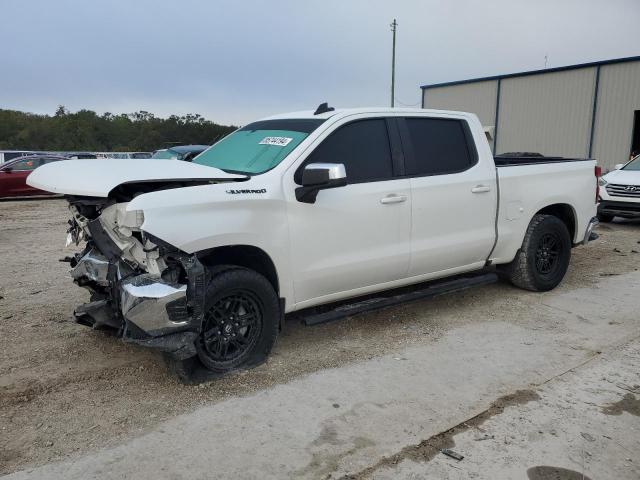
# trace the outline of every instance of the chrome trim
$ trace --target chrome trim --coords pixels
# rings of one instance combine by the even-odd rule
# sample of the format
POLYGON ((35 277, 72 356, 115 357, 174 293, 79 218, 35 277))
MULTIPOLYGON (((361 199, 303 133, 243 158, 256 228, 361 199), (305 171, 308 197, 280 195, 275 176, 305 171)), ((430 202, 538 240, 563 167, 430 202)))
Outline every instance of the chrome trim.
POLYGON ((96 249, 91 249, 80 259, 75 267, 70 272, 72 277, 76 280, 84 277, 102 286, 108 286, 109 282, 107 278, 109 265, 109 261, 100 253, 96 249))
POLYGON ((594 228, 599 224, 599 221, 597 217, 593 217, 589 222, 583 239, 581 243, 582 245, 586 245, 588 243, 594 228))
POLYGON ((168 304, 177 300, 186 299, 187 284, 169 284, 158 278, 144 274, 129 278, 123 281, 121 285, 121 299, 120 306, 123 317, 151 335, 165 334, 172 329, 182 327, 188 324, 189 320, 179 321, 172 321, 166 308, 168 304))
POLYGON ((328 180, 333 180, 346 178, 346 170, 344 164, 324 163, 311 163, 305 166, 305 170, 328 170, 328 180))

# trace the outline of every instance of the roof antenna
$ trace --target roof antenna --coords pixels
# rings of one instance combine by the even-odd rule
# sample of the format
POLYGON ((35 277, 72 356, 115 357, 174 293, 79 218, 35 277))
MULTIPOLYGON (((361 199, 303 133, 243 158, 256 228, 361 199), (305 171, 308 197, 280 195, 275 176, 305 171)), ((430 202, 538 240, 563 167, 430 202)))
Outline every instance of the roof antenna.
POLYGON ((313 115, 317 115, 333 111, 336 109, 333 107, 329 107, 327 102, 324 102, 319 105, 313 115))

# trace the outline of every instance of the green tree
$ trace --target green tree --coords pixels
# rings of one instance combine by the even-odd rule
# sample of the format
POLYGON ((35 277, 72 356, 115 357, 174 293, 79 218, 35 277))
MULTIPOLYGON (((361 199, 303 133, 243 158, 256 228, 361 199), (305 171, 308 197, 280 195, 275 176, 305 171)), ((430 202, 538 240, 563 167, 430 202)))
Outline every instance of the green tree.
POLYGON ((153 113, 142 111, 125 114, 115 114, 108 112, 98 116, 94 111, 84 109, 73 113, 68 111, 65 106, 59 105, 53 116, 0 109, 0 149, 70 151, 152 151, 165 146, 170 143, 195 144, 209 144, 233 131, 237 127, 220 125, 208 120, 197 114, 189 114, 182 116, 173 115, 165 119, 156 117, 153 113))

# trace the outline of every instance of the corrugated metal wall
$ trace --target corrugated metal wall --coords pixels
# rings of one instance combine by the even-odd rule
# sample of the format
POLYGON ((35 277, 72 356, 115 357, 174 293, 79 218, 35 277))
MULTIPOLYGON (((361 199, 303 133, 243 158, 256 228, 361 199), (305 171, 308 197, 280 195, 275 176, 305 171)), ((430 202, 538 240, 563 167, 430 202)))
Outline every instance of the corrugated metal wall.
POLYGON ((498 86, 500 93, 498 119, 496 153, 515 151, 532 151, 550 155, 573 157, 587 157, 589 152, 597 71, 599 67, 598 91, 591 156, 607 171, 616 164, 627 162, 630 151, 633 131, 634 111, 640 110, 640 61, 634 59, 620 63, 606 64, 531 75, 513 76, 499 80, 485 80, 446 86, 427 88, 423 89, 423 103, 425 108, 434 108, 475 112, 485 126, 494 125, 498 86))
POLYGON ((501 79, 499 121, 497 135, 496 153, 523 151, 537 152, 547 155, 554 155, 572 157, 583 157, 588 156, 596 67, 511 78, 501 79))
POLYGON ((496 104, 497 84, 497 80, 491 80, 451 86, 431 88, 423 90, 423 105, 427 108, 464 111, 475 113, 479 118, 483 126, 495 126, 495 112, 496 104))
POLYGON ((601 66, 596 114, 592 156, 598 160, 600 165, 607 169, 612 168, 615 164, 624 163, 628 160, 631 146, 634 114, 634 110, 640 110, 640 61, 601 66))

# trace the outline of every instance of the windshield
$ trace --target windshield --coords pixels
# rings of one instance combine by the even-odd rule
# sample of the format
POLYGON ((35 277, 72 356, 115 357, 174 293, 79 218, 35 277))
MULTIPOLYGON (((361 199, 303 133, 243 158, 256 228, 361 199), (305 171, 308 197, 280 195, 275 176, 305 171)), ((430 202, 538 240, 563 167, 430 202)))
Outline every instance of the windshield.
POLYGON ((284 120, 270 120, 255 122, 244 127, 227 136, 194 159, 193 163, 214 167, 227 171, 240 173, 257 174, 262 173, 275 167, 297 146, 325 120, 319 119, 288 119, 284 120))
POLYGON ((640 155, 638 155, 625 166, 624 165, 623 170, 638 171, 640 171, 640 155))
POLYGON ((162 149, 164 150, 159 150, 154 153, 151 158, 154 159, 179 159, 180 157, 177 153, 169 149, 162 149))

